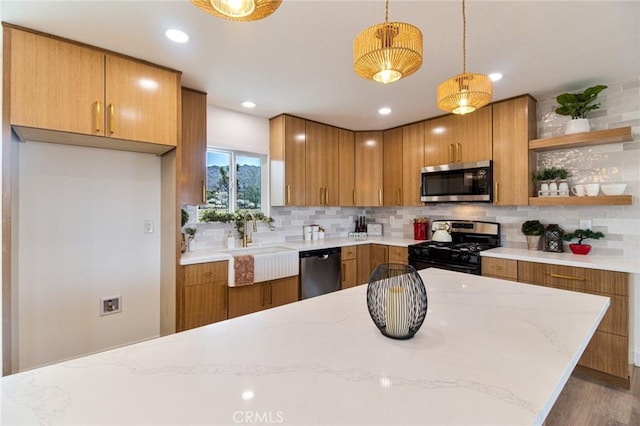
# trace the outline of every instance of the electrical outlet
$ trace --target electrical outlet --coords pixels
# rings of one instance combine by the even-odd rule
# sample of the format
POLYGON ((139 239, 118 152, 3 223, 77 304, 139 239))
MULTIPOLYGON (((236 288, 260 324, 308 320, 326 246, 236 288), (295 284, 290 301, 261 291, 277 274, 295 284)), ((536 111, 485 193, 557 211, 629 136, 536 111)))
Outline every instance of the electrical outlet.
POLYGON ((154 224, 153 220, 144 220, 144 232, 145 234, 149 234, 154 232, 154 224))
POLYGON ((122 309, 121 296, 115 296, 108 298, 102 298, 100 302, 100 315, 103 316, 118 313, 120 313, 122 309))
POLYGON ((591 229, 592 225, 592 221, 590 220, 582 220, 581 218, 579 226, 580 229, 591 229))

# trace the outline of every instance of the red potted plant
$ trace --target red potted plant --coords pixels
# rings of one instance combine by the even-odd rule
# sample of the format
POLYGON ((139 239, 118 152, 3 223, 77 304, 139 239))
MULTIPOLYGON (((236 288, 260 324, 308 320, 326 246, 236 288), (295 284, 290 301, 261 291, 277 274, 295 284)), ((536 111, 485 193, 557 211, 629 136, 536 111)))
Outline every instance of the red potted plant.
POLYGON ((604 233, 597 231, 595 232, 590 229, 576 229, 574 232, 568 233, 563 236, 563 240, 568 241, 578 239, 578 244, 573 243, 569 244, 571 252, 575 254, 585 255, 589 253, 591 249, 591 245, 581 243, 586 239, 599 239, 604 237, 604 233))

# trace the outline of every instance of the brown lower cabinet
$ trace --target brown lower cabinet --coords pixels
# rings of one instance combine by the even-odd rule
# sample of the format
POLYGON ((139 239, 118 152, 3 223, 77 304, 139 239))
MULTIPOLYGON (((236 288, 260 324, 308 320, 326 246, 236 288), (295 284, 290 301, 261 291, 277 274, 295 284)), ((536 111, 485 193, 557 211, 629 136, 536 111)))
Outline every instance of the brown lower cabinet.
POLYGON ((223 261, 182 266, 181 271, 183 275, 183 299, 184 305, 182 312, 181 330, 185 330, 206 325, 215 322, 227 319, 227 273, 228 261, 223 261))
POLYGON ((341 249, 341 288, 343 289, 352 287, 357 285, 357 250, 356 246, 346 246, 341 249))
POLYGON ((627 273, 513 260, 482 257, 482 275, 512 280, 520 282, 610 297, 610 306, 579 362, 579 365, 597 374, 599 377, 627 388, 630 386, 629 351, 629 277, 627 273))
POLYGON ((298 276, 293 276, 245 286, 235 287, 228 287, 228 317, 233 318, 278 306, 298 301, 299 299, 299 293, 298 276))

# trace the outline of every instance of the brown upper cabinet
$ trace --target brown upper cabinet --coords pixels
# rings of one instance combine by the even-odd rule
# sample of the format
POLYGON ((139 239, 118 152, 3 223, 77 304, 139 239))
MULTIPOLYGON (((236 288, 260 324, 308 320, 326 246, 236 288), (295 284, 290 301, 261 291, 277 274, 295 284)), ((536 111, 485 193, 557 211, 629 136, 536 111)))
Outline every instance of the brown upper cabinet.
POLYGON ((270 119, 270 164, 271 206, 306 206, 306 192, 305 188, 306 182, 306 123, 304 119, 286 115, 281 115, 270 119))
POLYGON ((338 129, 339 143, 339 156, 338 160, 339 168, 339 206, 355 206, 355 143, 354 132, 343 129, 338 129))
POLYGON ((355 132, 355 198, 357 206, 383 206, 383 132, 379 131, 372 131, 370 132, 355 132))
POLYGON ((424 165, 425 137, 424 122, 420 122, 402 127, 402 171, 403 175, 402 182, 402 205, 407 206, 421 206, 423 205, 420 199, 421 177, 421 169, 424 165))
POLYGON ((399 206, 403 205, 403 133, 402 128, 396 128, 383 132, 383 180, 384 206, 399 206))
POLYGON ((178 138, 178 108, 180 92, 180 73, 155 66, 109 52, 53 37, 6 26, 4 35, 9 47, 9 52, 5 52, 5 66, 9 66, 10 78, 10 122, 23 139, 63 143, 146 152, 163 153, 176 146, 178 138), (102 139, 78 138, 83 135, 101 137, 102 139), (126 141, 147 143, 127 146, 126 141), (53 135, 51 131, 64 132, 66 135, 53 135))
POLYGON ((206 98, 206 94, 192 89, 182 88, 182 139, 180 147, 181 153, 180 184, 180 196, 182 205, 201 205, 206 203, 206 98))
POLYGON ((425 166, 464 162, 469 162, 487 160, 492 159, 492 106, 489 105, 470 114, 462 115, 449 115, 424 121, 425 130, 425 166))
POLYGON ((335 206, 339 205, 339 192, 338 188, 339 174, 339 162, 337 161, 339 149, 339 129, 331 126, 311 121, 306 121, 306 151, 305 155, 306 171, 306 205, 310 206, 331 205, 335 206))
POLYGON ((534 187, 530 171, 535 170, 535 154, 528 150, 529 140, 535 138, 536 132, 536 103, 534 99, 526 95, 520 97, 499 102, 493 104, 493 163, 494 185, 494 205, 529 205, 529 195, 533 193, 534 187))

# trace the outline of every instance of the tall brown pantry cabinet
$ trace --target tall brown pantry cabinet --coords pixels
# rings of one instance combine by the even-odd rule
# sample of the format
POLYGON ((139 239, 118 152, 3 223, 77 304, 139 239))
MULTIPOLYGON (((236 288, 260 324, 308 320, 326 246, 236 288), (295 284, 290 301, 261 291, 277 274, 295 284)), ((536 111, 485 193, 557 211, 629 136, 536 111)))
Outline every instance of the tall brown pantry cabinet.
POLYGON ((270 141, 269 145, 270 157, 270 164, 271 206, 306 206, 306 120, 288 115, 281 115, 270 119, 270 141))

